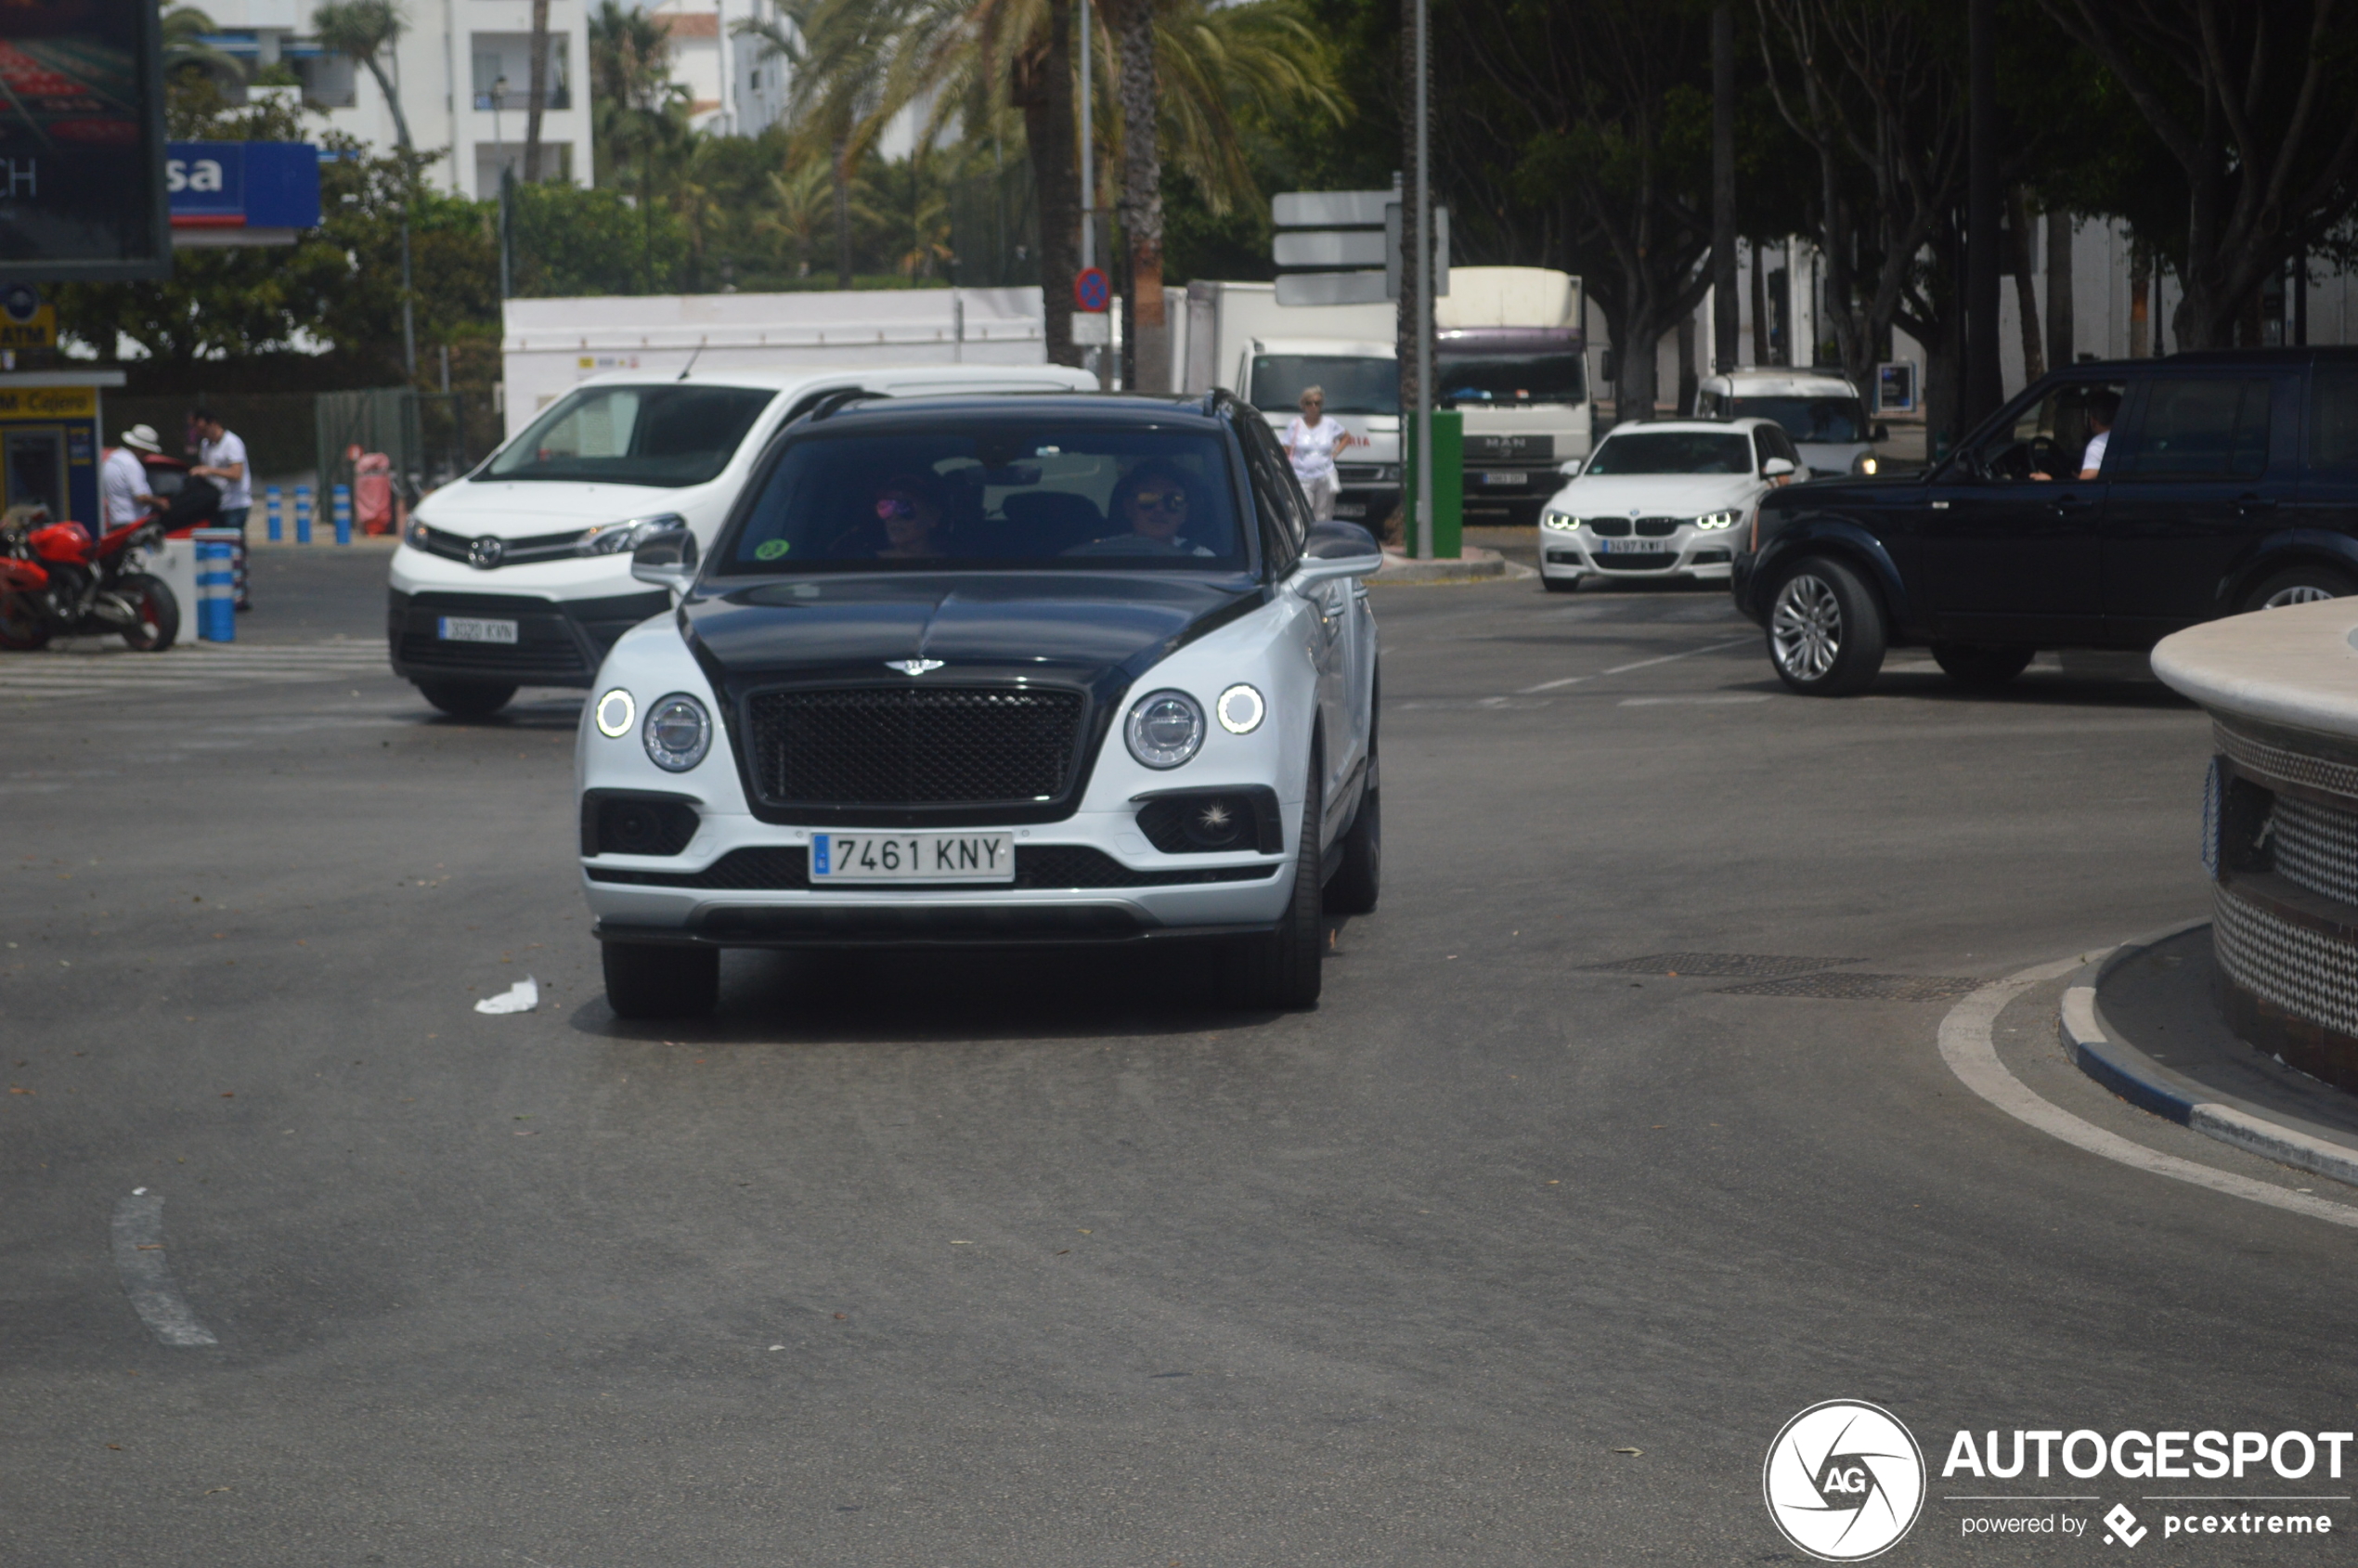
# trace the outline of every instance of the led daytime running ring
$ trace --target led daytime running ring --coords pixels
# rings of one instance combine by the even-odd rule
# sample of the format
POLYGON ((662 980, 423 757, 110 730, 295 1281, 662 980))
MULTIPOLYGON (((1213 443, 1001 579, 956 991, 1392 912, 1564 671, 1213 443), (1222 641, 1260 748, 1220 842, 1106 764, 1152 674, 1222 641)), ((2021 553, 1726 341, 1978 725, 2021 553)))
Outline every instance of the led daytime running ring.
POLYGON ((628 690, 615 688, 607 692, 598 699, 593 710, 596 726, 601 733, 610 739, 620 739, 629 734, 636 718, 635 701, 628 690))

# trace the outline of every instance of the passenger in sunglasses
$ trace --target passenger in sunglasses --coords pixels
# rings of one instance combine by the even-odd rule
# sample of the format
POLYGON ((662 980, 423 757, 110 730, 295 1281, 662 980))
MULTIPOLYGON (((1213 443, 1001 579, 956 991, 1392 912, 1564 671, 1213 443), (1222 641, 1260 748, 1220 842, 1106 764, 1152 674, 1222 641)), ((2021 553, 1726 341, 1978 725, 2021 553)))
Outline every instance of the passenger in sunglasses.
POLYGON ((937 556, 943 553, 937 538, 944 515, 933 485, 914 474, 901 473, 887 479, 877 490, 874 505, 874 514, 882 527, 887 544, 876 553, 882 560, 937 556))
POLYGON ((1178 553, 1208 557, 1217 553, 1186 535, 1192 509, 1191 485, 1176 466, 1160 460, 1147 460, 1125 476, 1116 493, 1116 514, 1135 536, 1167 547, 1178 553))

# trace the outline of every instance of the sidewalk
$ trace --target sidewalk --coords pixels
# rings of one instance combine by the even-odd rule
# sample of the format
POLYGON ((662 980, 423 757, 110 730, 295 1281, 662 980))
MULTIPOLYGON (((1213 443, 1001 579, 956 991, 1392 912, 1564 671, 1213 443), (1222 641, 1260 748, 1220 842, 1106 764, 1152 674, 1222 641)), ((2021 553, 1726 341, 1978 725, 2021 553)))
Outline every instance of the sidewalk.
POLYGON ((2125 945, 2075 975, 2061 1002, 2063 1044, 2086 1074, 2138 1108, 2265 1158, 2358 1186, 2358 1097, 2310 1077, 2239 1041, 2231 1031, 2216 999, 2210 926, 2204 922, 2125 945))

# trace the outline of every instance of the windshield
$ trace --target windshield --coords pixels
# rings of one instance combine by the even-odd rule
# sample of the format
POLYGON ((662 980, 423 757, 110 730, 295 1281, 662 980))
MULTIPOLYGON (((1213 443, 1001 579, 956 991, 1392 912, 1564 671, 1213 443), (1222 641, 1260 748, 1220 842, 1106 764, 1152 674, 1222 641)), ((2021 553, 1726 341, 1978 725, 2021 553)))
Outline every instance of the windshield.
POLYGON ((1728 411, 1730 417, 1771 419, 1778 422, 1797 442, 1827 444, 1854 444, 1867 441, 1866 421, 1860 401, 1852 397, 1749 396, 1733 399, 1728 411))
POLYGON ((1579 403, 1586 399, 1585 364, 1579 353, 1538 353, 1524 355, 1455 355, 1443 348, 1438 360, 1438 395, 1444 406, 1531 403, 1579 403))
POLYGON ((757 419, 777 394, 772 390, 659 384, 652 386, 607 386, 578 390, 556 404, 492 460, 482 476, 486 479, 584 481, 668 487, 692 486, 720 473, 757 419))
POLYGON ((1211 433, 1066 427, 1045 421, 909 433, 831 435, 794 441, 768 474, 751 509, 716 551, 721 575, 959 568, 1241 568, 1246 563, 1224 441, 1211 433))
POLYGON ((1615 434, 1600 444, 1583 475, 1686 474, 1751 474, 1751 443, 1743 434, 1684 431, 1615 434))
POLYGON ((1315 385, 1323 389, 1326 413, 1339 415, 1397 414, 1399 410, 1397 361, 1387 357, 1272 354, 1254 356, 1249 402, 1263 412, 1278 412, 1297 407, 1304 389, 1315 385))

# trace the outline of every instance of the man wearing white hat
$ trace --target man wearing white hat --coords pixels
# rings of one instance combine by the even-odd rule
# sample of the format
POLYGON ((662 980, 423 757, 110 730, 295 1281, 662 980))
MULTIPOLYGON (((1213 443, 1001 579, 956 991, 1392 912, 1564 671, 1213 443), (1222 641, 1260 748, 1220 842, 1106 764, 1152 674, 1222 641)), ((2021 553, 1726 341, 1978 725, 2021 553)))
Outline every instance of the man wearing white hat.
POLYGON ((145 467, 138 453, 160 454, 160 438, 150 425, 136 424, 121 434, 121 444, 108 454, 100 473, 104 526, 111 528, 136 523, 159 502, 150 493, 145 467))

